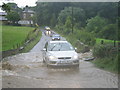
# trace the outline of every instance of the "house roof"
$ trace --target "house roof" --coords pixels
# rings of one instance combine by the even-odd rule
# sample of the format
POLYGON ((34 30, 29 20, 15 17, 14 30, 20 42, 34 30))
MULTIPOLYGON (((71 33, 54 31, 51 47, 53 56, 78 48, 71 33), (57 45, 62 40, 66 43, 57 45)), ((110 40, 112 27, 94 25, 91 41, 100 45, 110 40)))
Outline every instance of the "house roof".
POLYGON ((25 9, 23 12, 31 13, 35 13, 35 12, 29 9, 25 9))

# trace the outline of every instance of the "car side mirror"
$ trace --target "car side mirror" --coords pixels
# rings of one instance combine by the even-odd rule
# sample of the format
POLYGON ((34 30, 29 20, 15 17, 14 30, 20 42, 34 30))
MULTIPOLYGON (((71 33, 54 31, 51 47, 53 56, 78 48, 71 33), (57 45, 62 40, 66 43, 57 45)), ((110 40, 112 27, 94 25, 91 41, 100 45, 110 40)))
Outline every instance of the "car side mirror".
POLYGON ((44 48, 43 51, 46 51, 46 48, 44 48))

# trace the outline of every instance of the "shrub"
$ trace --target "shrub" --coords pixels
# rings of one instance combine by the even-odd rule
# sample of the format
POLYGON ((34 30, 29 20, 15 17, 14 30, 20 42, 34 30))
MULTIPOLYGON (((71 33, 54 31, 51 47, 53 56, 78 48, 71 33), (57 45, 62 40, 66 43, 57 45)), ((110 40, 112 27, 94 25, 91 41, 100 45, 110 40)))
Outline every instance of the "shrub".
POLYGON ((101 59, 100 58, 92 62, 95 63, 96 66, 100 68, 114 72, 117 72, 115 73, 120 72, 120 70, 118 68, 118 55, 115 56, 117 57, 112 58, 111 56, 110 58, 106 57, 101 59), (118 70, 119 70, 119 71, 118 72, 118 70))
POLYGON ((94 35, 90 33, 85 31, 77 30, 75 33, 75 37, 82 42, 87 45, 93 46, 95 43, 95 39, 94 35))
POLYGON ((117 52, 118 52, 118 48, 113 46, 112 44, 107 44, 103 45, 96 45, 93 50, 93 55, 98 58, 112 57, 116 56, 117 52))

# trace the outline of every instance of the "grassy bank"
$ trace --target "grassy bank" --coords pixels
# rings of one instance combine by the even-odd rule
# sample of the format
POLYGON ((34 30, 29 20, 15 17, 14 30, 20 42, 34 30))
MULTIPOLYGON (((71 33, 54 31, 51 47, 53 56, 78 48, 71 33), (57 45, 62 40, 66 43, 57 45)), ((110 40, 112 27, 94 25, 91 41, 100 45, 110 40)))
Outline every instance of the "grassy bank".
MULTIPOLYGON (((101 38, 96 38, 96 44, 101 44, 101 42, 102 40, 104 44, 114 44, 114 40, 103 39, 101 38)), ((116 41, 116 43, 120 42, 120 41, 116 41)))
POLYGON ((117 73, 118 72, 119 74, 120 71, 118 71, 118 67, 119 61, 118 57, 120 54, 120 52, 118 50, 118 46, 113 46, 113 44, 108 43, 110 44, 106 44, 100 45, 96 44, 94 47, 93 52, 94 57, 96 57, 96 59, 92 62, 96 65, 95 66, 100 68, 106 70, 117 73))
POLYGON ((112 58, 105 57, 107 58, 99 58, 91 62, 94 63, 96 67, 109 71, 116 73, 119 73, 120 71, 117 70, 119 70, 118 67, 118 56, 117 56, 114 58, 110 57, 112 58))
POLYGON ((33 31, 35 29, 33 27, 29 27, 15 26, 2 26, 2 51, 4 51, 12 49, 16 49, 18 44, 20 45, 24 42, 27 37, 29 32, 33 31))
POLYGON ((23 53, 28 52, 39 42, 39 41, 42 35, 42 33, 40 32, 38 32, 38 36, 36 37, 34 41, 30 42, 29 45, 28 44, 22 52, 25 52, 23 53))

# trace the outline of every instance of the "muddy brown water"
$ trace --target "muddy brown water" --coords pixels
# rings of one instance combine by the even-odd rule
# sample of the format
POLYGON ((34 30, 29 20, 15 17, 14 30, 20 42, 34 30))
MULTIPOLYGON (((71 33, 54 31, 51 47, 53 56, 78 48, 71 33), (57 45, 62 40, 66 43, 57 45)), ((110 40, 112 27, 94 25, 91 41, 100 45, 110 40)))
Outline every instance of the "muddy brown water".
POLYGON ((9 66, 11 66, 10 70, 6 68, 2 70, 2 87, 5 88, 118 88, 118 77, 117 75, 110 72, 99 69, 94 66, 91 62, 85 61, 84 62, 84 58, 89 57, 91 57, 91 52, 85 53, 84 54, 80 53, 79 52, 80 64, 79 68, 50 68, 45 65, 42 61, 42 52, 41 50, 43 49, 45 42, 50 40, 50 37, 46 37, 43 33, 43 35, 39 43, 29 52, 16 55, 10 57, 4 58, 6 61, 2 63, 4 63, 9 66))

